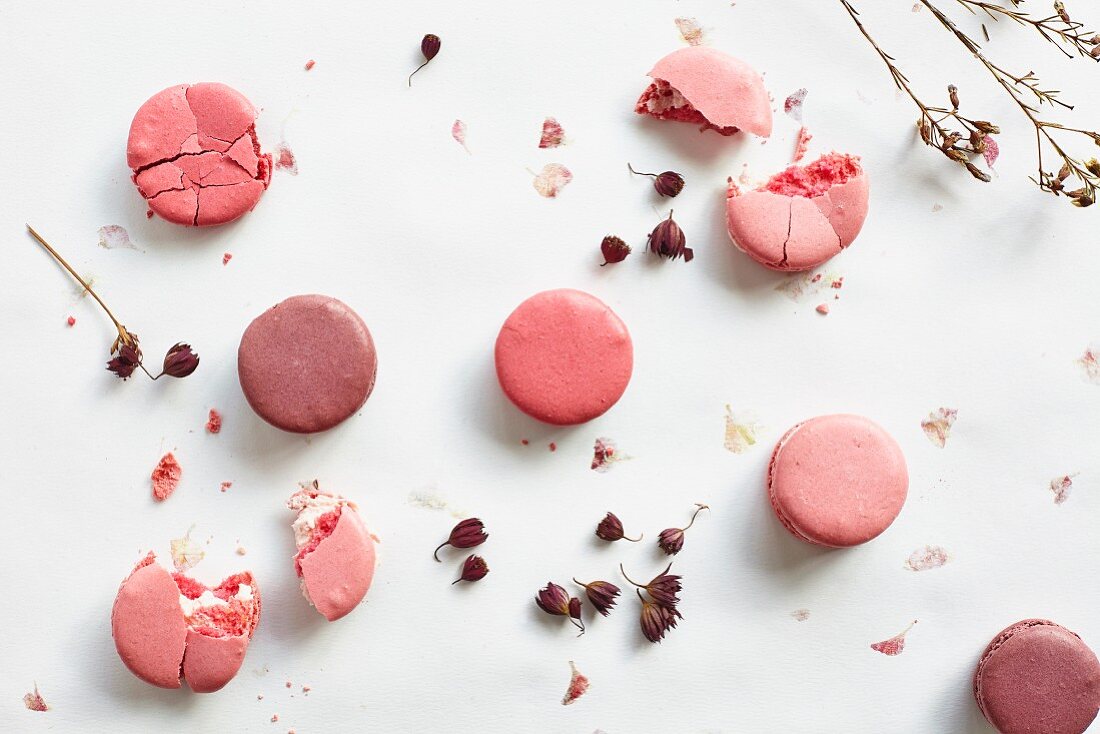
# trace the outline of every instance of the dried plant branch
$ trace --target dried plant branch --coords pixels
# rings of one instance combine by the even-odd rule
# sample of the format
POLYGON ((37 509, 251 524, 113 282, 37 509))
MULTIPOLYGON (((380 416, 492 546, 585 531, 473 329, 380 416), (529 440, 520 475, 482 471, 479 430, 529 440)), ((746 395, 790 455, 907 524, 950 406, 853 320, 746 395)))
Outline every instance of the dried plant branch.
POLYGON ((1028 13, 1014 9, 1020 7, 1020 0, 1014 0, 1012 8, 981 0, 955 0, 973 14, 982 14, 993 20, 1008 19, 1022 26, 1030 26, 1068 58, 1073 58, 1075 53, 1082 57, 1100 61, 1100 36, 1091 31, 1086 30, 1083 23, 1071 20, 1064 10, 1048 17, 1036 19, 1028 13))

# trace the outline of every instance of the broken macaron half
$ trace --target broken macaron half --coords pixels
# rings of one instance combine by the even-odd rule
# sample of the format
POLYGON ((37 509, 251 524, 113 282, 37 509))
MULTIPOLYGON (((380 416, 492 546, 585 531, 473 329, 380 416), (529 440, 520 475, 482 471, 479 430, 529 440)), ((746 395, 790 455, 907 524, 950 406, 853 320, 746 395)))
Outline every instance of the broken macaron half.
POLYGON ((700 131, 713 130, 725 137, 743 130, 765 138, 771 135, 772 128, 771 104, 760 74, 745 62, 721 51, 703 46, 693 46, 678 50, 660 59, 648 74, 653 80, 636 102, 635 112, 660 119, 692 123, 700 126, 700 131))
POLYGON ((156 562, 155 553, 149 552, 121 584, 112 612, 112 633, 119 656, 128 669, 143 681, 162 688, 179 688, 183 678, 193 692, 204 693, 217 691, 228 683, 238 672, 259 619, 261 606, 259 592, 251 573, 247 571, 230 576, 213 588, 181 573, 170 573, 156 562))
POLYGON ((727 227, 733 243, 752 258, 769 268, 782 271, 802 271, 819 266, 849 246, 859 234, 868 213, 869 183, 858 156, 834 153, 824 155, 806 166, 792 165, 755 190, 743 191, 730 179, 727 192, 727 227))
POLYGON ((294 557, 295 571, 300 579, 303 596, 329 621, 340 619, 352 611, 364 598, 372 584, 376 560, 374 541, 362 519, 355 504, 341 496, 320 490, 316 480, 293 494, 287 502, 288 508, 298 513, 292 525, 297 551, 294 557))

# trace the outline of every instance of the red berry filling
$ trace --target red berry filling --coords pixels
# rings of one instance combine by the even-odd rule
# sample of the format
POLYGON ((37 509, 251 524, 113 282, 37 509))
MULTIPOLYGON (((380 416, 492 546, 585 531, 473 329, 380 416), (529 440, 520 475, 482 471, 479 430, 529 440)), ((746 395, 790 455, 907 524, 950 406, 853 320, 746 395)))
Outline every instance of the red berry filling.
POLYGON ((710 129, 726 136, 735 134, 740 129, 734 126, 720 127, 712 124, 682 96, 682 104, 675 104, 674 96, 679 94, 667 81, 657 79, 644 91, 636 104, 635 111, 639 114, 647 114, 659 119, 686 122, 700 125, 702 130, 710 129))

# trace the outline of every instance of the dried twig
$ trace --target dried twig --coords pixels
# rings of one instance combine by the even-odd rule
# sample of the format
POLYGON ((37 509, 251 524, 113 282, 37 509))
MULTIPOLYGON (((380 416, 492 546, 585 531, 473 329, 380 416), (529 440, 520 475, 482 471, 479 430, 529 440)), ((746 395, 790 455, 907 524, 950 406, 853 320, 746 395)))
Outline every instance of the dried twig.
POLYGON ((1091 31, 1087 31, 1083 23, 1070 20, 1063 7, 1061 13, 1057 12, 1051 16, 1037 19, 1026 12, 1014 9, 1020 7, 1020 0, 1015 1, 1012 8, 981 0, 955 0, 973 14, 982 14, 995 21, 1007 19, 1023 26, 1031 26, 1046 40, 1054 45, 1067 57, 1072 58, 1075 53, 1083 57, 1100 61, 1100 45, 1097 44, 1098 36, 1091 31))

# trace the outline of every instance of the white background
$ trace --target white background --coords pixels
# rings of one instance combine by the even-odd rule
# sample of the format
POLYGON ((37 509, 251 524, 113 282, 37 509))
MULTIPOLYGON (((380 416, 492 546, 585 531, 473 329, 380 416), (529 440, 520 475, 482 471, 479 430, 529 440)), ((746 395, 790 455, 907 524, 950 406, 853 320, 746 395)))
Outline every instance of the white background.
MULTIPOLYGON (((982 186, 914 140, 914 113, 836 2, 783 0, 616 1, 592 3, 5 3, 0 9, 4 357, 0 463, 6 511, 0 654, 0 726, 8 731, 505 732, 989 732, 971 698, 972 669, 990 636, 1021 617, 1051 617, 1100 646, 1096 576, 1100 386, 1085 382, 1075 361, 1100 333, 1098 210, 1076 211, 1028 183, 1035 155, 1030 127, 964 51, 908 0, 861 1, 867 22, 930 103, 943 103, 947 81, 959 85, 965 111, 1004 127, 994 182, 982 186), (284 139, 299 159, 297 178, 280 171, 255 211, 234 225, 197 231, 147 219, 124 160, 132 112, 151 94, 172 84, 207 80, 230 83, 263 109, 258 128, 266 149, 284 139), (263 588, 263 617, 239 676, 216 695, 160 690, 136 680, 115 656, 108 619, 118 584, 148 548, 162 557, 191 524, 208 557, 193 572, 207 583, 247 566, 263 588), (774 288, 784 281, 731 248, 722 225, 725 178, 743 170, 760 180, 788 162, 798 125, 781 111, 784 97, 803 86, 813 155, 832 149, 862 154, 873 185, 870 214, 860 239, 825 269, 845 278, 828 317, 813 311, 831 292, 794 301, 774 288), (279 433, 250 412, 237 385, 234 350, 248 321, 286 296, 314 291, 342 298, 369 323, 381 356, 377 388, 360 415, 313 439, 279 433), (795 421, 838 410, 869 415, 897 437, 910 463, 911 495, 895 525, 868 546, 821 551, 792 539, 770 513, 763 483, 772 444, 795 421), (505 401, 493 376, 492 344, 502 320, 525 296, 550 287, 580 287, 607 301, 634 335, 636 372, 620 404, 592 423, 567 430, 535 424, 505 401), (759 67, 778 109, 769 143, 640 118, 631 111, 653 61, 682 45, 673 18, 695 15, 711 43, 759 67), (382 544, 370 599, 347 619, 327 624, 298 594, 286 497, 311 478, 356 500, 382 544), (673 568, 684 575, 683 622, 659 647, 643 641, 631 598, 579 639, 530 601, 547 579, 617 577, 618 561, 646 579, 663 566, 652 540, 660 529, 684 523, 696 501, 709 502, 673 568), (22 230, 29 221, 66 254, 142 341, 152 363, 176 340, 191 341, 203 359, 186 381, 117 381, 102 368, 112 336, 108 322, 22 230), (409 503, 410 492, 432 492, 488 524, 490 575, 477 585, 450 587, 464 553, 430 558, 457 518, 409 503), (641 254, 645 235, 668 210, 625 166, 680 170, 688 182, 674 209, 697 256, 691 264, 654 262, 641 254), (759 417, 759 443, 740 456, 723 449, 724 404, 759 417), (149 472, 167 449, 184 465, 181 488, 162 505, 151 501, 149 472), (556 200, 538 197, 527 169, 563 162, 576 176, 556 200), (647 542, 601 546, 591 529, 611 509, 647 542), (927 441, 919 422, 941 405, 960 411, 946 449, 927 441), (631 459, 602 475, 588 469, 595 437, 610 436, 631 459), (611 231, 639 250, 622 265, 599 269, 598 241, 611 231), (915 574, 903 565, 924 544, 942 545, 952 556, 945 567, 915 574), (122 224, 143 252, 98 248, 98 227, 122 224), (442 36, 442 53, 406 87, 424 32, 442 36), (570 659, 592 680, 588 695, 563 708, 570 659), (568 145, 539 151, 540 123, 551 114, 564 124, 568 145), (917 619, 902 655, 889 658, 869 648, 917 619), (1056 506, 1049 480, 1077 471, 1070 498, 1056 506), (26 712, 20 698, 37 681, 51 711, 26 712), (456 117, 468 123, 470 155, 449 136, 456 117), (209 407, 225 413, 221 435, 203 432, 209 407)), ((1071 120, 1100 126, 1095 65, 1062 59, 1036 36, 1001 23, 988 50, 1014 70, 1034 69, 1079 106, 1071 120)))

